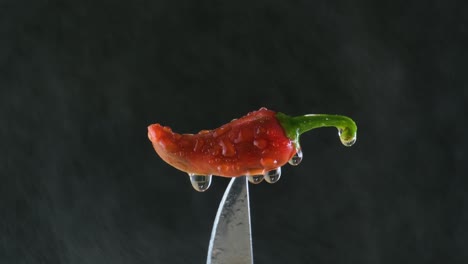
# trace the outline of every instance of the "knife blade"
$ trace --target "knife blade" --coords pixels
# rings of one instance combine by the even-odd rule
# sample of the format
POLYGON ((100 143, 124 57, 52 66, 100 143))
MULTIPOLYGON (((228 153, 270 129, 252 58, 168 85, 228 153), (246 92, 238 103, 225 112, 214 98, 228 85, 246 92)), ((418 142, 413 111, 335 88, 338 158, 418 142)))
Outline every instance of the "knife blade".
POLYGON ((245 175, 240 177, 232 178, 227 188, 220 203, 213 226, 208 251, 207 264, 252 264, 253 260, 252 243, 250 213, 248 180, 245 175))

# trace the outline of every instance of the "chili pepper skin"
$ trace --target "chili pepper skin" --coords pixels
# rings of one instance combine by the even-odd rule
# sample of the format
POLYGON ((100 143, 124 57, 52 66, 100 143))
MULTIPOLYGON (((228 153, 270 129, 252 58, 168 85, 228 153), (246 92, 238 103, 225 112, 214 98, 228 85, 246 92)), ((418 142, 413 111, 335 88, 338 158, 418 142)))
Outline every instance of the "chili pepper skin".
POLYGON ((182 171, 199 175, 215 175, 227 177, 235 177, 245 175, 258 175, 283 165, 297 152, 293 143, 286 135, 284 130, 275 116, 275 112, 263 108, 215 129, 201 131, 197 134, 176 134, 168 127, 164 127, 158 124, 148 126, 148 136, 152 143, 154 148, 161 158, 169 164, 182 171))
POLYGON ((203 130, 196 134, 182 134, 174 133, 169 127, 153 124, 148 127, 148 136, 155 150, 162 159, 174 167, 189 174, 204 175, 214 175, 226 177, 236 177, 246 175, 260 175, 284 165, 293 157, 300 148, 299 143, 299 135, 313 128, 328 126, 334 126, 339 129, 342 142, 346 145, 352 145, 356 137, 356 126, 352 120, 344 116, 320 115, 311 115, 292 117, 263 108, 242 117, 213 130, 203 130))

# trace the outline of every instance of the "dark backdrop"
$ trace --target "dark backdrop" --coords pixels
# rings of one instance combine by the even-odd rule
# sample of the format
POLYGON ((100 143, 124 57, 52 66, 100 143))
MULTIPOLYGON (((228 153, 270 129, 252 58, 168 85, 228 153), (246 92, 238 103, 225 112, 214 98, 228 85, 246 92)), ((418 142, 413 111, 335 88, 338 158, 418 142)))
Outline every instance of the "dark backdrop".
POLYGON ((194 192, 185 174, 167 165, 154 153, 146 134, 147 124, 159 122, 179 132, 193 132, 213 128, 263 106, 292 115, 311 113, 334 113, 348 115, 359 125, 358 143, 350 149, 341 145, 334 129, 313 130, 302 137, 304 160, 299 167, 284 166, 282 179, 276 185, 262 184, 250 187, 255 263, 466 263, 468 259, 468 185, 466 165, 467 62, 467 6, 455 1, 426 1, 419 3, 404 1, 354 1, 338 4, 321 1, 199 1, 0 1, 0 263, 204 263, 211 229, 216 210, 228 180, 215 177, 212 187, 205 193, 194 192))

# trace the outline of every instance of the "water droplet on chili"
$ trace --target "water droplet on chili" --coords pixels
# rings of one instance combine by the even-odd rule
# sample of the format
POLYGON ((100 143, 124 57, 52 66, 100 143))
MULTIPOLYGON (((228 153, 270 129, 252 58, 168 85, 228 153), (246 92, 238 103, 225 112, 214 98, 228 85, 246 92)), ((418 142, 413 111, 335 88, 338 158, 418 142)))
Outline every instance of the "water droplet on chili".
POLYGON ((303 154, 301 148, 297 148, 296 152, 292 158, 288 161, 290 165, 296 166, 300 164, 303 158, 303 154))
POLYGON ((212 175, 198 175, 189 173, 189 176, 192 186, 195 190, 199 192, 203 192, 207 190, 210 186, 212 181, 212 175))
POLYGON ((278 163, 276 159, 272 158, 264 157, 266 158, 261 158, 260 161, 261 165, 265 167, 273 167, 278 163))
POLYGON ((264 177, 263 175, 251 175, 253 176, 248 176, 248 179, 250 183, 254 184, 258 184, 263 181, 264 177))
POLYGON ((236 150, 233 144, 226 138, 222 138, 224 139, 220 140, 219 144, 222 148, 222 155, 226 157, 231 157, 235 155, 236 154, 236 150))
POLYGON ((342 144, 348 147, 350 147, 355 144, 356 140, 356 137, 355 137, 350 140, 344 141, 346 140, 341 140, 342 144))
POLYGON ((204 140, 202 139, 197 139, 195 143, 195 145, 193 151, 196 152, 200 151, 202 148, 204 144, 204 140))
POLYGON ((266 130, 264 127, 260 126, 259 126, 256 131, 257 136, 258 135, 265 134, 266 130))
POLYGON ((221 136, 226 133, 230 130, 231 130, 231 127, 229 126, 223 126, 219 128, 214 131, 213 136, 216 138, 220 136, 221 136))
POLYGON ((344 137, 343 133, 343 129, 339 128, 338 130, 338 134, 340 138, 341 143, 345 146, 350 147, 355 144, 355 143, 357 139, 355 134, 353 137, 349 138, 344 137))
POLYGON ((281 167, 279 167, 275 169, 264 173, 264 177, 265 181, 266 181, 271 184, 278 182, 281 176, 281 167))
POLYGON ((268 144, 267 140, 263 139, 259 138, 261 139, 255 139, 253 142, 254 145, 260 149, 262 149, 266 148, 268 144))

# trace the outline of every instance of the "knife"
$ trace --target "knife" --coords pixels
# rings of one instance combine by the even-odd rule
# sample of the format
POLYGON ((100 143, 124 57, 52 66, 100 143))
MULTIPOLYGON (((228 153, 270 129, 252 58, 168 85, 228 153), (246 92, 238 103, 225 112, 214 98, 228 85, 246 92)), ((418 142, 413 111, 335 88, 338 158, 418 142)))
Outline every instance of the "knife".
POLYGON ((218 209, 213 226, 208 251, 207 264, 253 264, 252 243, 249 198, 248 180, 246 176, 232 178, 223 196, 218 209))

